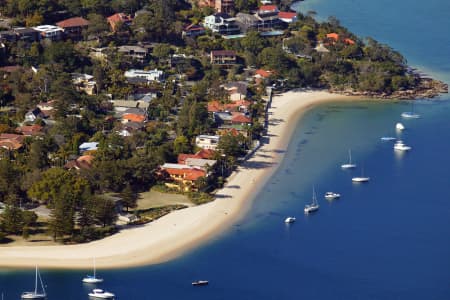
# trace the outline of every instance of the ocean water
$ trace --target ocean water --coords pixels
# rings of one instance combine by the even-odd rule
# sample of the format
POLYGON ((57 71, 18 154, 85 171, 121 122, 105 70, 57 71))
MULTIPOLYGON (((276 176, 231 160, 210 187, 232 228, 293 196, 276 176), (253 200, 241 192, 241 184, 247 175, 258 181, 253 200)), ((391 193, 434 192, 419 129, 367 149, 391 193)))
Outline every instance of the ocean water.
MULTIPOLYGON (((257 195, 250 212, 224 233, 185 255, 168 263, 131 269, 98 271, 105 281, 100 287, 116 293, 116 299, 381 299, 450 299, 450 198, 448 190, 450 179, 450 96, 444 95, 440 99, 416 101, 415 108, 422 118, 402 121, 399 113, 412 109, 410 102, 365 102, 324 104, 309 111, 297 126, 284 160, 276 173, 257 195), (379 137, 388 135, 399 137, 414 149, 401 155, 394 152, 392 142, 382 142, 379 137), (302 207, 311 200, 314 185, 321 209, 315 214, 304 216, 302 207), (352 149, 352 157, 358 168, 352 171, 341 170, 340 164, 347 162, 347 150, 352 149), (353 184, 350 179, 363 173, 372 178, 368 184, 353 184), (341 200, 325 201, 323 194, 330 190, 342 193, 341 200), (191 282, 198 279, 209 279, 210 286, 193 288, 191 282), (289 215, 297 216, 297 223, 287 227, 282 220, 289 215), (394 127, 401 120, 407 129, 398 134, 394 127)), ((450 7, 446 0, 431 0, 426 2, 399 0, 395 1, 343 0, 338 2, 327 0, 307 0, 300 9, 316 10, 321 18, 331 15, 337 16, 345 26, 363 36, 371 36, 400 50, 412 64, 445 81, 450 82, 450 35, 446 34, 450 26, 450 7)), ((43 269, 42 274, 50 300, 88 299, 87 294, 92 287, 82 284, 81 279, 87 271, 53 271, 43 269)), ((31 265, 29 270, 0 269, 0 291, 6 299, 19 299, 21 291, 33 289, 34 275, 31 265)))

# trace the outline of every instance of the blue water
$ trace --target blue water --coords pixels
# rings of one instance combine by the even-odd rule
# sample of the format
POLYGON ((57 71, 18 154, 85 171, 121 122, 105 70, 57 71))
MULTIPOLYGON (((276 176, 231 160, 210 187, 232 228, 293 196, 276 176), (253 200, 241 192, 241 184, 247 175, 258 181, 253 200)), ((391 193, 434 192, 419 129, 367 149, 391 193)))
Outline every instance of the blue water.
MULTIPOLYGON (((371 103, 365 102, 322 105, 310 111, 299 123, 289 146, 285 159, 277 172, 257 196, 250 213, 225 233, 180 258, 164 264, 124 270, 99 271, 106 280, 102 287, 116 293, 118 299, 391 299, 450 299, 450 199, 448 190, 450 159, 450 97, 444 96, 436 101, 419 101, 414 107, 423 117, 416 120, 402 120, 407 128, 400 136, 414 150, 403 155, 394 154, 392 143, 379 141, 380 136, 395 135, 394 124, 400 120, 400 113, 410 109, 410 103, 371 103), (338 166, 346 161, 348 148, 352 148, 353 160, 372 178, 368 184, 351 184, 350 177, 361 174, 362 170, 344 171, 338 166), (305 217, 302 212, 304 204, 310 201, 313 184, 317 191, 321 207, 317 214, 305 217), (328 203, 322 196, 326 190, 341 192, 342 198, 328 203), (207 278, 211 284, 207 287, 193 288, 190 281, 207 278), (286 227, 282 220, 289 215, 296 215, 297 223, 286 227)), ((371 36, 400 50, 411 63, 448 82, 450 78, 450 35, 446 34, 450 26, 450 7, 446 0, 415 1, 359 0, 307 0, 308 9, 316 10, 321 18, 331 15, 337 16, 345 26, 363 36, 371 36)), ((80 284, 84 271, 42 271, 50 299, 86 299, 89 288, 80 284)), ((24 271, 0 270, 0 290, 7 299, 18 299, 21 292, 34 286, 32 269, 24 271)))

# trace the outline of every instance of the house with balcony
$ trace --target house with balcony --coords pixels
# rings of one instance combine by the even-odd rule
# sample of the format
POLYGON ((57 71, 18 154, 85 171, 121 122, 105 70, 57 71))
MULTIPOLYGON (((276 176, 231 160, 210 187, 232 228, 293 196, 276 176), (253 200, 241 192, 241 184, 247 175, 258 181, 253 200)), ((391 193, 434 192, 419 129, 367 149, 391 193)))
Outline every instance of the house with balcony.
POLYGON ((145 83, 147 84, 155 81, 160 83, 163 79, 163 71, 155 69, 153 70, 147 70, 149 71, 143 70, 131 69, 127 71, 126 71, 124 75, 129 83, 145 83))
POLYGON ((205 17, 203 25, 207 28, 211 30, 212 32, 217 33, 224 35, 231 35, 240 33, 240 28, 236 23, 236 19, 225 13, 216 13, 216 14, 205 17))
POLYGON ((210 63, 216 65, 233 65, 237 63, 237 56, 235 51, 231 50, 212 50, 210 54, 210 63))
POLYGON ((75 86, 76 90, 80 92, 84 92, 89 95, 93 95, 96 94, 97 90, 96 81, 95 81, 93 76, 88 74, 72 73, 71 72, 72 80, 72 81, 75 86))
POLYGON ((201 178, 207 176, 207 172, 200 168, 193 167, 186 165, 177 164, 171 163, 164 163, 159 169, 158 174, 160 178, 165 181, 165 185, 171 188, 175 188, 184 191, 197 191, 196 181, 201 178))
POLYGON ((126 46, 119 46, 117 50, 117 51, 125 57, 130 59, 136 61, 143 63, 147 57, 148 53, 148 49, 140 46, 124 45, 126 46))
POLYGON ((89 24, 89 21, 81 17, 73 17, 56 23, 57 26, 63 29, 64 35, 68 38, 72 39, 73 40, 81 40, 83 36, 83 31, 86 30, 89 24))
POLYGON ((200 135, 196 137, 195 142, 196 146, 203 149, 216 150, 220 139, 220 137, 216 135, 200 135))

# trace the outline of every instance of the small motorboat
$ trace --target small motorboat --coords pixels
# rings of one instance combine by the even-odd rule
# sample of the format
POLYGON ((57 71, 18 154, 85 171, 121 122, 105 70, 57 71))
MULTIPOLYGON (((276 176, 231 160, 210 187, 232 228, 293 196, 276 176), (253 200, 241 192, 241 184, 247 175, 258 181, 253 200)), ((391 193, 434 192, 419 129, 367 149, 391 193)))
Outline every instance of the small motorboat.
POLYGON ((405 128, 405 126, 401 123, 397 123, 396 125, 396 129, 401 131, 402 130, 406 129, 405 128))
POLYGON ((297 220, 296 219, 295 217, 287 217, 284 222, 288 224, 289 223, 293 223, 297 220))
POLYGON ((403 141, 399 140, 398 139, 394 145, 394 150, 403 151, 408 151, 412 149, 412 147, 406 145, 403 141))
POLYGON ((338 193, 330 192, 326 192, 324 196, 326 199, 331 200, 340 198, 340 194, 338 193))
POLYGON ((209 283, 209 281, 205 280, 200 280, 192 282, 192 286, 201 286, 208 285, 209 283))
POLYGON ((92 298, 108 299, 112 299, 116 296, 113 293, 105 291, 101 289, 93 289, 91 293, 87 294, 92 298))

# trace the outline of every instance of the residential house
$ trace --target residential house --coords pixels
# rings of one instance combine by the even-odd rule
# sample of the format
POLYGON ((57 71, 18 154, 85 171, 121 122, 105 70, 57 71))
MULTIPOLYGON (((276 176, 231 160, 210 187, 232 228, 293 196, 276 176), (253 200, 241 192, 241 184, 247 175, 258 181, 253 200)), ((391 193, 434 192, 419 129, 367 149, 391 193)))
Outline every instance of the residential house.
POLYGON ((184 28, 182 32, 182 37, 194 37, 198 36, 203 35, 206 33, 206 29, 202 26, 196 24, 192 24, 185 27, 184 28))
POLYGON ((120 136, 127 137, 132 136, 135 132, 142 131, 145 126, 144 123, 140 122, 135 122, 131 121, 120 125, 116 130, 116 131, 120 136))
POLYGON ((136 87, 138 88, 134 89, 133 94, 129 95, 128 99, 130 100, 141 101, 148 103, 152 101, 154 99, 158 97, 159 93, 159 91, 153 88, 141 87, 136 87))
POLYGON ((70 169, 80 170, 82 169, 87 170, 91 168, 92 168, 93 161, 95 157, 91 155, 83 155, 77 158, 78 159, 68 161, 64 166, 65 169, 72 170, 70 169))
POLYGON ((35 124, 33 125, 29 125, 21 126, 16 128, 16 132, 20 133, 25 136, 40 136, 44 134, 43 131, 43 127, 39 125, 35 124))
POLYGON ((236 19, 232 17, 225 13, 216 13, 216 14, 205 17, 203 25, 208 28, 213 32, 218 33, 223 35, 227 35, 238 34, 240 31, 239 25, 235 23, 236 19))
POLYGON ((47 39, 51 41, 58 41, 62 39, 63 35, 63 28, 53 25, 42 25, 34 27, 33 28, 33 29, 39 31, 43 39, 47 39))
POLYGON ((286 23, 293 23, 297 21, 297 13, 295 12, 279 12, 278 15, 279 20, 286 23))
POLYGON ((260 21, 260 23, 259 27, 266 28, 271 28, 279 24, 280 20, 278 16, 279 12, 279 11, 276 5, 264 5, 260 7, 259 8, 256 14, 260 21))
POLYGON ((259 84, 265 82, 267 82, 272 75, 274 75, 274 72, 270 70, 259 69, 255 71, 254 78, 256 83, 259 84))
POLYGON ((133 17, 129 15, 127 15, 123 13, 117 13, 113 15, 108 17, 107 20, 107 21, 110 26, 112 31, 115 32, 118 30, 118 26, 121 24, 128 26, 130 26, 133 20, 133 17))
POLYGON ((177 160, 178 162, 178 164, 186 164, 186 160, 189 158, 202 159, 207 159, 205 160, 211 159, 214 157, 216 152, 214 150, 208 149, 202 149, 200 150, 194 154, 188 154, 180 153, 177 160))
POLYGON ((196 146, 203 149, 207 149, 216 150, 220 139, 220 137, 216 135, 200 135, 196 137, 195 142, 196 146))
POLYGON ((230 82, 219 86, 226 90, 229 96, 231 101, 234 101, 243 100, 247 97, 248 89, 248 83, 243 81, 238 81, 234 82, 230 82))
POLYGON ((19 150, 23 147, 24 136, 22 135, 5 133, 1 133, 0 136, 0 148, 6 149, 10 151, 14 151, 19 150))
POLYGON ((82 154, 86 152, 89 152, 98 150, 98 148, 99 142, 84 142, 86 143, 82 143, 79 147, 79 152, 82 154))
POLYGON ((78 91, 80 91, 84 92, 89 95, 93 95, 97 93, 97 90, 96 81, 93 80, 94 77, 92 75, 76 73, 72 73, 71 75, 72 77, 72 81, 78 91))
POLYGON ((146 115, 137 114, 131 113, 126 113, 122 115, 121 121, 123 124, 133 122, 138 123, 142 123, 146 121, 147 119, 146 115))
POLYGON ((209 113, 213 113, 227 111, 229 112, 234 111, 242 112, 246 113, 251 103, 250 101, 242 100, 234 101, 230 103, 222 103, 218 100, 214 100, 207 103, 207 109, 209 113))
POLYGON ((138 108, 147 109, 150 103, 150 102, 145 101, 141 100, 120 100, 114 99, 116 100, 110 100, 109 102, 114 106, 114 110, 119 113, 124 111, 130 108, 138 108))
POLYGON ((216 10, 217 11, 221 13, 231 13, 234 8, 234 0, 215 0, 214 7, 216 10))
POLYGON ((15 32, 12 30, 6 30, 4 31, 0 31, 0 41, 3 42, 15 42, 17 40, 17 36, 15 32))
POLYGON ((156 69, 147 71, 143 70, 140 70, 132 69, 125 72, 125 76, 130 83, 145 83, 147 84, 153 81, 161 82, 163 79, 163 71, 159 70, 156 69))
POLYGON ((222 65, 232 65, 237 63, 237 56, 235 51, 231 50, 212 50, 210 54, 210 60, 211 64, 222 65))
POLYGON ((78 40, 82 39, 83 35, 82 35, 84 30, 86 30, 89 24, 89 21, 81 17, 73 17, 56 23, 57 26, 62 28, 65 36, 73 40, 78 40))
POLYGON ((147 57, 148 53, 148 49, 140 46, 124 45, 126 46, 119 46, 118 48, 118 52, 126 57, 126 58, 143 63, 147 57))
POLYGON ((37 107, 33 109, 28 111, 25 115, 25 119, 24 122, 35 122, 38 118, 42 119, 45 118, 45 114, 37 107))
POLYGON ((233 11, 234 7, 234 0, 197 0, 197 5, 200 7, 209 7, 213 8, 218 12, 229 13, 233 11))
POLYGON ((219 128, 227 128, 228 126, 237 125, 239 126, 238 129, 241 129, 242 126, 247 125, 251 125, 252 121, 250 117, 247 114, 239 112, 230 112, 226 111, 224 112, 220 112, 214 113, 214 118, 215 122, 219 125, 219 128))
POLYGON ((175 183, 175 185, 170 183, 166 182, 166 186, 180 189, 184 191, 188 191, 197 190, 195 184, 198 179, 202 177, 206 177, 207 175, 206 171, 199 168, 196 168, 185 165, 166 163, 160 167, 159 175, 165 179, 169 179, 175 183))
POLYGON ((17 27, 10 30, 0 32, 0 39, 5 40, 10 42, 21 41, 25 41, 30 43, 38 41, 42 38, 40 32, 32 28, 17 27))

